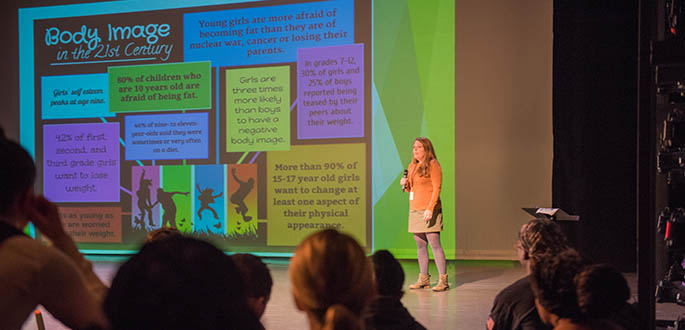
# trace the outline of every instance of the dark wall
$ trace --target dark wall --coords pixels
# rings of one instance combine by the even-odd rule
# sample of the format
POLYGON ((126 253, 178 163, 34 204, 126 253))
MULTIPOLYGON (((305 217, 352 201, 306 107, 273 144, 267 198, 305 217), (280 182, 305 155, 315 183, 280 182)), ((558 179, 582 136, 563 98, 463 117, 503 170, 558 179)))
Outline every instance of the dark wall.
POLYGON ((554 146, 553 183, 553 204, 581 217, 578 223, 564 225, 576 247, 595 262, 608 262, 624 271, 634 271, 636 263, 636 142, 637 72, 637 4, 631 1, 615 1, 608 5, 593 1, 554 1, 553 124, 554 146))
POLYGON ((0 21, 0 26, 3 32, 2 39, 3 48, 0 52, 0 60, 3 76, 0 80, 0 85, 4 94, 2 105, 0 109, 0 124, 4 129, 7 136, 17 140, 19 136, 19 116, 18 61, 18 24, 17 11, 18 5, 12 1, 2 2, 0 9, 2 17, 0 21))

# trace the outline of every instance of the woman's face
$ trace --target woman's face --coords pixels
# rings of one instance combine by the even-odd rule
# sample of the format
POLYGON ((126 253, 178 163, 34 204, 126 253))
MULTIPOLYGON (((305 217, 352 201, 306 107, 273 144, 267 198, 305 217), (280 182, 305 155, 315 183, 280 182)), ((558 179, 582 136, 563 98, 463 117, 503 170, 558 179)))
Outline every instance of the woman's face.
POLYGON ((421 142, 419 141, 415 141, 413 145, 413 156, 416 160, 420 161, 424 161, 425 157, 425 150, 421 142))

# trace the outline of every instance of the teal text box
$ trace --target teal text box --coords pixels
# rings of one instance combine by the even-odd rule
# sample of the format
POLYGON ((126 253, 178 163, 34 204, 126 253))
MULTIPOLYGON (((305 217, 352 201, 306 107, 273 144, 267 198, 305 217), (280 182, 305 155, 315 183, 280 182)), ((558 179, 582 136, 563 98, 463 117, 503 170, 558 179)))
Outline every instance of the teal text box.
POLYGON ((41 77, 41 115, 42 119, 66 119, 81 118, 110 117, 116 115, 109 112, 109 106, 108 75, 104 73, 97 74, 70 75, 60 76, 45 76, 41 77))
POLYGON ((123 112, 206 109, 211 108, 211 73, 210 62, 191 62, 187 63, 154 64, 150 65, 109 67, 110 112, 123 112))
POLYGON ((290 66, 285 66, 249 68, 226 70, 226 152, 290 150, 290 66))

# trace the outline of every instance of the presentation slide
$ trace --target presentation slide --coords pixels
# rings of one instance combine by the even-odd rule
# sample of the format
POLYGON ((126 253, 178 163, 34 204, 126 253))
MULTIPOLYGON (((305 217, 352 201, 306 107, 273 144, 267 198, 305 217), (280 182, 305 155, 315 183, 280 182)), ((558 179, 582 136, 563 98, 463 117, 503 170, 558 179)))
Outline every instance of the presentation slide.
POLYGON ((114 3, 98 3, 76 16, 65 11, 65 16, 33 20, 32 34, 35 104, 33 127, 35 134, 35 160, 42 173, 37 189, 59 205, 62 221, 81 249, 115 252, 135 249, 150 231, 166 226, 212 241, 226 250, 289 253, 308 234, 327 227, 347 231, 369 249, 371 244, 371 184, 370 69, 371 22, 368 14, 359 19, 355 13, 371 11, 370 1, 348 0, 320 1, 265 1, 156 9, 142 0, 128 10, 114 3))
POLYGON ((390 249, 397 257, 415 257, 415 242, 407 231, 408 195, 399 190, 399 180, 410 159, 414 137, 429 136, 435 145, 444 175, 441 197, 447 222, 441 239, 448 257, 454 254, 454 229, 449 219, 454 216, 454 3, 450 0, 422 1, 402 0, 123 0, 19 9, 20 141, 34 157, 39 173, 35 189, 57 203, 64 226, 85 253, 122 254, 135 253, 149 232, 167 226, 209 241, 226 251, 288 257, 305 235, 330 227, 353 235, 369 252, 379 248, 390 249))

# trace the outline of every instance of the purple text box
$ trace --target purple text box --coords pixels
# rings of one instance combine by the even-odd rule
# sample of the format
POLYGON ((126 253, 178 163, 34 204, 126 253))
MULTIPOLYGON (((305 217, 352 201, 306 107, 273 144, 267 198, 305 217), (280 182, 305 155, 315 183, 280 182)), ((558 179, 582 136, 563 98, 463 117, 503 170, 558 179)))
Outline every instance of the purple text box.
POLYGON ((47 125, 43 126, 44 159, 43 163, 44 181, 44 195, 52 201, 61 202, 118 202, 120 196, 119 159, 119 123, 95 123, 93 124, 79 124, 47 125))
POLYGON ((200 113, 147 115, 126 116, 125 121, 125 139, 126 145, 125 160, 136 160, 187 159, 208 159, 208 113, 202 112, 200 113))
POLYGON ((350 138, 364 136, 364 89, 363 44, 349 44, 351 45, 299 49, 297 65, 298 73, 298 139, 350 138))

